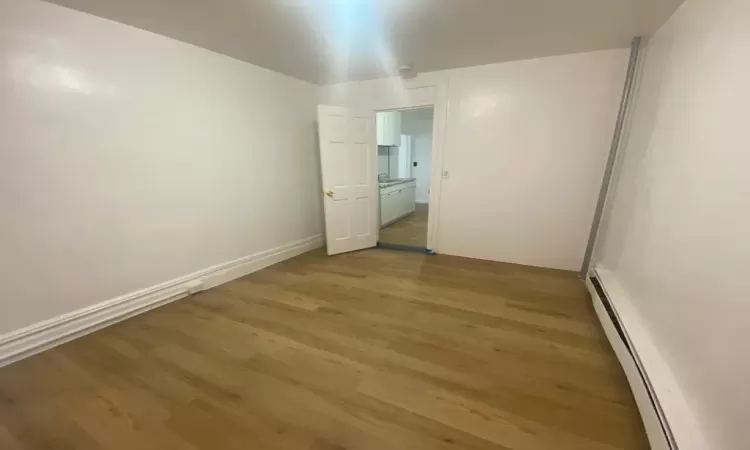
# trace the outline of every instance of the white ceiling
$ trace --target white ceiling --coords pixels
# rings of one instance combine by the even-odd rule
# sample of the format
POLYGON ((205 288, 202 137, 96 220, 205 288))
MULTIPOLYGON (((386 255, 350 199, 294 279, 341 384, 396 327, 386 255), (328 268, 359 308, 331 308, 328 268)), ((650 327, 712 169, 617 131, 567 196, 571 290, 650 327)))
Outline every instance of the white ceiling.
POLYGON ((671 14, 683 0, 51 0, 52 2, 174 38, 302 79, 321 84, 339 81, 369 79, 395 74, 399 64, 412 64, 415 70, 421 72, 554 55, 628 46, 632 37, 652 34, 671 14))

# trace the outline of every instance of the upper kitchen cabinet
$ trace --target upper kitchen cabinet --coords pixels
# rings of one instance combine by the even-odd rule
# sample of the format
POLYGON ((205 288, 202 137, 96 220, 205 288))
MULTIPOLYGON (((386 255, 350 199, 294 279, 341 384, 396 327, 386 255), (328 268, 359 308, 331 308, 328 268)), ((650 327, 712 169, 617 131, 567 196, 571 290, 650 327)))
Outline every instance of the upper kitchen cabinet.
POLYGON ((399 146, 401 143, 401 121, 401 112, 397 111, 389 111, 387 112, 378 112, 376 121, 377 129, 377 144, 380 146, 399 146))

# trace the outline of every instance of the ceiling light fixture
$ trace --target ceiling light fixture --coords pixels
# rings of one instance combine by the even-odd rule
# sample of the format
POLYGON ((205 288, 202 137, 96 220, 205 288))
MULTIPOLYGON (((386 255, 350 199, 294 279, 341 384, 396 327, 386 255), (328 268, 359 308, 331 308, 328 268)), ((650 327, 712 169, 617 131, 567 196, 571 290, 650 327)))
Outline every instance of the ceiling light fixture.
POLYGON ((404 64, 399 67, 399 72, 401 76, 401 78, 405 79, 409 79, 414 78, 417 76, 417 72, 414 70, 412 65, 410 64, 404 64))

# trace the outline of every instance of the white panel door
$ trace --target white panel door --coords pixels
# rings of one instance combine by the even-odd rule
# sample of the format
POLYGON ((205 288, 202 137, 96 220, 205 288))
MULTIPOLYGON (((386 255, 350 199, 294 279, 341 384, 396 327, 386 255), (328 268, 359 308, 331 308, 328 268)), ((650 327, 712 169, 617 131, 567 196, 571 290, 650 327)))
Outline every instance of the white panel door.
POLYGON ((318 114, 320 149, 326 230, 327 252, 332 255, 376 246, 378 235, 378 201, 379 189, 377 179, 377 153, 375 127, 375 115, 373 111, 360 111, 339 107, 319 105, 318 114))

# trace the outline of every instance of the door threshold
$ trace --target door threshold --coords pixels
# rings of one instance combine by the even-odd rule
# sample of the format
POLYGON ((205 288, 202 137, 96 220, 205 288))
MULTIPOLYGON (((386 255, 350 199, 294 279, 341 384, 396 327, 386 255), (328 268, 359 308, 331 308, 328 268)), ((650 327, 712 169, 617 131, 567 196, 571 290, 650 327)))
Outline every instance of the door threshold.
POLYGON ((381 242, 377 242, 377 248, 381 248, 385 249, 403 251, 418 253, 424 253, 432 255, 436 253, 432 250, 424 247, 408 245, 387 243, 381 242))

